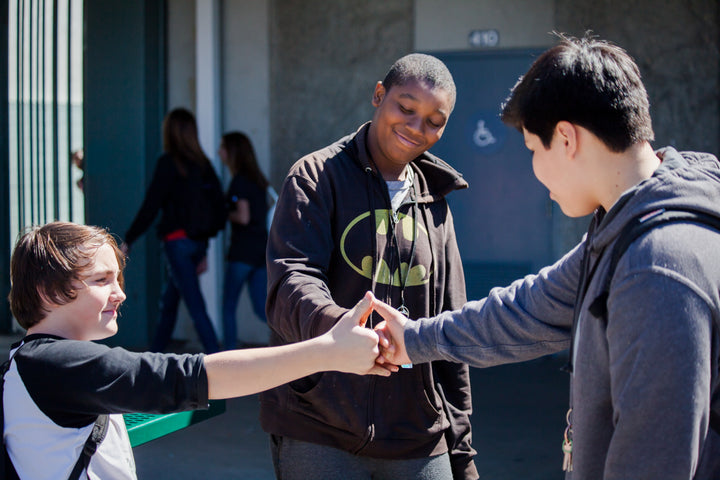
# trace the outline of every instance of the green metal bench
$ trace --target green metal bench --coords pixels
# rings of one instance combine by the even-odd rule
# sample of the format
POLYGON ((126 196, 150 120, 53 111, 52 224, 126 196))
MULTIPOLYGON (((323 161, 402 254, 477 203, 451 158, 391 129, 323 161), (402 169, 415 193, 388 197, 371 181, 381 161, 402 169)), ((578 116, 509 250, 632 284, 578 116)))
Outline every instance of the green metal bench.
POLYGON ((138 446, 173 432, 208 419, 226 412, 226 404, 225 400, 213 400, 209 402, 210 406, 208 410, 194 410, 169 414, 148 414, 134 413, 124 414, 124 418, 132 447, 138 446))

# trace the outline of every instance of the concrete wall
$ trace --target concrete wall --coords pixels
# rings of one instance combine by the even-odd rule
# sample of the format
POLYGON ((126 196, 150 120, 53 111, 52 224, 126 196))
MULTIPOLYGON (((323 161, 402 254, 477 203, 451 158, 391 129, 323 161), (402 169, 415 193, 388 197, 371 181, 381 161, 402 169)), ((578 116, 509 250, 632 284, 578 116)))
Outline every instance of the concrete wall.
POLYGON ((720 145, 720 50, 720 4, 715 0, 669 0, 659 3, 651 0, 596 2, 579 2, 572 0, 556 0, 556 25, 559 30, 578 35, 590 29, 596 34, 625 48, 636 60, 649 94, 656 138, 655 146, 674 145, 683 150, 700 150, 718 153, 720 145))
POLYGON ((471 49, 468 38, 472 30, 496 30, 500 36, 497 48, 521 48, 549 46, 553 41, 547 34, 554 27, 554 0, 497 0, 467 1, 415 0, 414 48, 419 51, 458 51, 471 49))
POLYGON ((253 0, 247 1, 225 0, 222 6, 223 28, 221 45, 222 91, 222 117, 223 131, 239 130, 245 132, 252 141, 261 168, 268 176, 270 167, 270 123, 269 100, 270 83, 269 0, 253 0))
POLYGON ((167 88, 167 106, 168 110, 178 107, 188 108, 192 111, 196 111, 195 96, 196 85, 195 72, 196 67, 195 56, 195 0, 167 0, 167 58, 166 63, 168 83, 167 88))
MULTIPOLYGON (((655 136, 655 148, 672 145, 681 150, 697 150, 720 154, 720 8, 717 0, 670 0, 660 3, 650 0, 639 0, 632 2, 608 1, 604 2, 564 0, 555 0, 555 30, 579 36, 590 30, 600 37, 620 45, 634 58, 640 69, 650 100, 655 136)), ((567 221, 555 204, 553 220, 555 226, 554 249, 556 256, 570 248, 587 224, 587 219, 567 221)))
POLYGON ((270 115, 272 154, 272 181, 277 184, 285 177, 288 167, 303 155, 322 147, 355 130, 358 126, 371 118, 373 110, 371 100, 375 82, 383 79, 393 61, 412 50, 413 14, 413 0, 365 0, 360 2, 352 0, 308 0, 301 2, 290 0, 272 0, 270 17, 271 67, 270 115))

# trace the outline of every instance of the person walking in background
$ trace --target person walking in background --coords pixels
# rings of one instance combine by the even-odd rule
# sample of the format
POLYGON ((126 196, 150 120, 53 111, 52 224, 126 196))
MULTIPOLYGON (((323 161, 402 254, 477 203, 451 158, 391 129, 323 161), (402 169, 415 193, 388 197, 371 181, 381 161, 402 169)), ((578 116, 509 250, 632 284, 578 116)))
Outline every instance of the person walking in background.
POLYGON ((227 257, 227 263, 223 293, 223 328, 225 349, 235 349, 237 341, 237 324, 235 314, 243 285, 247 283, 254 312, 262 321, 266 321, 265 308, 267 292, 267 274, 265 257, 268 234, 266 222, 268 209, 267 194, 269 183, 258 166, 252 143, 243 132, 230 132, 223 135, 218 154, 233 176, 226 195, 229 211, 228 217, 231 224, 231 239, 227 257))
POLYGON ((179 108, 167 113, 163 123, 163 141, 164 153, 159 157, 152 178, 141 207, 124 237, 123 251, 128 253, 132 244, 149 228, 160 211, 161 215, 157 228, 158 235, 162 240, 168 268, 168 277, 161 300, 160 319, 149 350, 159 352, 164 351, 170 341, 176 321, 180 299, 184 301, 206 353, 219 352, 219 343, 206 309, 204 298, 200 289, 199 276, 206 268, 206 253, 209 239, 217 234, 225 225, 226 213, 221 184, 213 167, 200 146, 195 117, 189 110, 179 108))
MULTIPOLYGON (((445 195, 468 186, 462 176, 447 163, 427 152, 441 137, 455 104, 456 88, 448 68, 436 57, 412 53, 393 64, 383 81, 375 84, 372 99, 375 112, 371 121, 335 143, 300 159, 290 170, 280 193, 268 243, 268 319, 272 345, 289 344, 322 335, 340 321, 366 290, 419 318, 462 306, 466 298, 463 270, 451 215, 445 195)), ((310 376, 261 394, 261 424, 271 436, 271 446, 277 477, 285 480, 314 478, 459 480, 478 478, 471 445, 471 398, 468 365, 443 361, 410 366, 387 378, 373 379, 333 372, 310 376)))

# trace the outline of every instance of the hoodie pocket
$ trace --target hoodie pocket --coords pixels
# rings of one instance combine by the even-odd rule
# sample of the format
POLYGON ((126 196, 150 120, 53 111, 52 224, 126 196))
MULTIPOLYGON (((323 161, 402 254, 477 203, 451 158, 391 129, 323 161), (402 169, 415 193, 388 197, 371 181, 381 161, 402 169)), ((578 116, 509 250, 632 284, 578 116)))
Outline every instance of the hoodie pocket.
POLYGON ((372 376, 362 376, 332 372, 325 372, 290 383, 288 391, 288 409, 313 419, 324 424, 361 436, 365 435, 368 423, 367 414, 367 394, 372 376))
POLYGON ((445 428, 441 411, 440 401, 432 385, 432 375, 430 369, 430 364, 414 365, 412 369, 404 370, 394 374, 390 377, 378 377, 373 410, 373 421, 376 427, 376 437, 384 439, 418 439, 432 436, 445 428))

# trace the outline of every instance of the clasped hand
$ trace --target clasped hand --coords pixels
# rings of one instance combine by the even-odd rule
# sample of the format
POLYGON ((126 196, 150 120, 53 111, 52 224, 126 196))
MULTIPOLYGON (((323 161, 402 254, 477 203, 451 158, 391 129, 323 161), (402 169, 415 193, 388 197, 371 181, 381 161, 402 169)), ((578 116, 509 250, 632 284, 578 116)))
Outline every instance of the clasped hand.
POLYGON ((327 334, 337 348, 336 369, 340 371, 359 374, 373 374, 387 376, 399 370, 398 365, 411 363, 406 351, 403 336, 404 327, 408 319, 395 309, 374 297, 371 292, 367 292, 354 308, 347 312, 327 334), (366 321, 374 310, 383 317, 383 321, 372 329, 365 328, 366 321))

